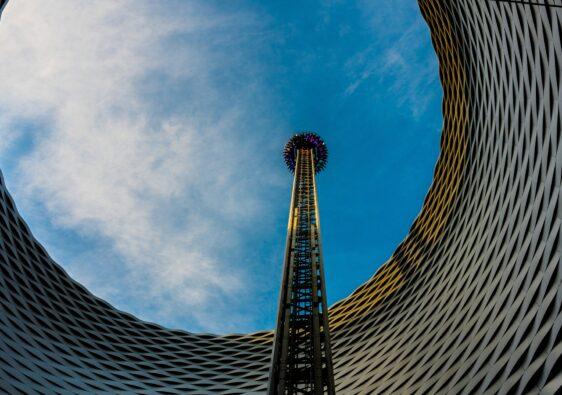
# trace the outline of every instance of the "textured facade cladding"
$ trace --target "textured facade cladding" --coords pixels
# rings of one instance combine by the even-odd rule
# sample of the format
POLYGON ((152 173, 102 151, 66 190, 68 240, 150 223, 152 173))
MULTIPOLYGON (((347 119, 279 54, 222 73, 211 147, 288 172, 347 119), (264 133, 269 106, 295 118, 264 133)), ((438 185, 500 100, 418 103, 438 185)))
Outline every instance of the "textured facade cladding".
MULTIPOLYGON (((340 393, 437 393, 556 392, 562 388, 562 269, 561 256, 562 150, 561 146, 562 10, 478 0, 420 0, 421 10, 430 27, 439 63, 444 93, 442 145, 433 183, 421 212, 408 235, 392 257, 369 281, 330 309, 336 387, 340 393)), ((10 393, 52 390, 59 392, 142 392, 246 393, 265 392, 272 337, 270 332, 227 336, 199 335, 165 329, 116 310, 75 282, 45 253, 18 214, 2 180, 0 188, 0 390, 10 393)))

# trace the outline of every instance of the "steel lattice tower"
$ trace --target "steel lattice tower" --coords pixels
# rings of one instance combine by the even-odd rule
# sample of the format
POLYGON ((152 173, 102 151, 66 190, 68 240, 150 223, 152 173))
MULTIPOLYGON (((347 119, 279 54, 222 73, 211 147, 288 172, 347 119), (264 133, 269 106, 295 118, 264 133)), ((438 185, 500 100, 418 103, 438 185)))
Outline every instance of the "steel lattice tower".
POLYGON ((276 334, 273 349, 269 385, 269 394, 335 394, 328 321, 328 314, 324 276, 315 175, 325 167, 327 156, 327 147, 319 136, 313 133, 301 133, 292 137, 285 147, 284 154, 285 161, 290 170, 294 172, 294 177, 290 209, 276 334))

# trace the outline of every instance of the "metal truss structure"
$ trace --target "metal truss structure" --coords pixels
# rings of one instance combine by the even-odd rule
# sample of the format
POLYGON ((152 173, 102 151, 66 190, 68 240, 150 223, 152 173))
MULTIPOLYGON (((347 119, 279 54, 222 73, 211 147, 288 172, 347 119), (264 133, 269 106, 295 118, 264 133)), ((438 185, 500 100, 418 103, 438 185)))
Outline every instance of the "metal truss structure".
MULTIPOLYGON (((467 394, 556 394, 562 391, 562 12, 559 8, 480 0, 419 0, 421 12, 428 24, 439 65, 439 75, 443 88, 443 126, 440 155, 436 164, 434 178, 418 217, 390 259, 353 293, 329 308, 329 318, 335 390, 343 394, 467 394)), ((266 394, 274 333, 270 331, 221 336, 166 329, 120 311, 88 292, 51 259, 20 216, 4 182, 0 178, 0 393, 83 394, 99 393, 172 394, 266 394)), ((9 3, 1 18, 9 18, 9 3)))
POLYGON ((317 135, 308 132, 294 136, 285 147, 285 159, 290 169, 294 171, 294 177, 290 209, 276 334, 273 349, 268 392, 272 395, 283 394, 335 394, 330 342, 320 229, 320 224, 315 177, 315 166, 324 167, 327 157, 325 145, 317 135))

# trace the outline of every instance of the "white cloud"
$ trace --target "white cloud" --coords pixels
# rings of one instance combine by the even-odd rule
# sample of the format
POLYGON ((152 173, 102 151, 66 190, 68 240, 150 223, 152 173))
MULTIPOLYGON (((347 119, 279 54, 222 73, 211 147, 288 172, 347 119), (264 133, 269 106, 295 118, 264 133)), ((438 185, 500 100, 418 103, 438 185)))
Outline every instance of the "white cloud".
POLYGON ((344 93, 345 97, 354 94, 358 88, 373 78, 379 81, 388 83, 393 91, 393 96, 398 97, 400 104, 408 107, 415 118, 421 116, 426 110, 435 93, 432 84, 438 76, 437 69, 437 60, 432 50, 428 50, 429 40, 423 38, 424 34, 429 36, 428 28, 424 21, 417 17, 419 10, 416 2, 402 1, 385 4, 364 2, 361 7, 373 32, 374 40, 373 44, 357 54, 347 62, 347 69, 350 77, 350 81, 344 93))
POLYGON ((213 76, 216 66, 227 60, 237 65, 245 64, 244 54, 208 51, 209 45, 200 44, 201 32, 206 32, 219 48, 228 47, 228 30, 260 28, 253 15, 235 14, 227 17, 184 3, 182 15, 173 15, 152 2, 131 1, 19 0, 11 3, 4 12, 0 26, 0 52, 3 58, 0 85, 0 142, 0 151, 8 152, 16 131, 10 126, 20 120, 39 119, 41 126, 33 136, 33 149, 20 160, 18 191, 31 202, 42 202, 56 225, 86 234, 102 236, 128 266, 120 278, 111 278, 112 262, 98 262, 92 257, 76 271, 80 280, 102 297, 120 293, 120 300, 136 300, 118 305, 138 313, 145 311, 149 319, 174 320, 180 311, 203 328, 222 330, 230 328, 217 315, 236 316, 236 312, 225 311, 225 297, 238 298, 245 293, 247 270, 230 262, 219 262, 217 255, 239 242, 238 230, 259 216, 267 223, 267 211, 260 199, 260 192, 275 186, 275 177, 267 184, 256 186, 254 178, 241 174, 260 175, 270 170, 257 163, 246 163, 239 158, 252 157, 264 140, 256 136, 255 142, 244 141, 244 123, 258 109, 249 103, 259 101, 266 106, 261 88, 255 82, 231 93, 213 76), (226 106, 223 95, 232 95, 234 99, 226 106), (169 100, 171 104, 158 106, 160 100, 169 100), (210 33, 220 30, 219 40, 210 33), (181 46, 173 44, 180 39, 184 40, 181 46), (210 305, 217 314, 209 314, 210 305))

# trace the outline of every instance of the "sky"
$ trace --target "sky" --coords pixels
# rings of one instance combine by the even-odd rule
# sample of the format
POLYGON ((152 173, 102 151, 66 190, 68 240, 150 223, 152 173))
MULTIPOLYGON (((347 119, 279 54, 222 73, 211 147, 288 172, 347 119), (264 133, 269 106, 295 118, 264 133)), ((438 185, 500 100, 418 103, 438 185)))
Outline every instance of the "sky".
POLYGON ((420 210, 431 181, 439 150, 442 96, 437 64, 429 33, 415 1, 267 1, 125 0, 107 1, 69 0, 16 0, 5 8, 0 25, 1 76, 0 81, 0 169, 23 217, 50 254, 73 278, 119 309, 164 326, 198 332, 231 333, 273 328, 276 313, 292 179, 280 155, 285 142, 297 131, 312 130, 323 136, 329 150, 328 168, 317 176, 328 300, 331 304, 351 293, 391 256, 420 210))

